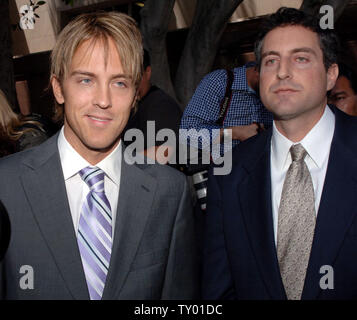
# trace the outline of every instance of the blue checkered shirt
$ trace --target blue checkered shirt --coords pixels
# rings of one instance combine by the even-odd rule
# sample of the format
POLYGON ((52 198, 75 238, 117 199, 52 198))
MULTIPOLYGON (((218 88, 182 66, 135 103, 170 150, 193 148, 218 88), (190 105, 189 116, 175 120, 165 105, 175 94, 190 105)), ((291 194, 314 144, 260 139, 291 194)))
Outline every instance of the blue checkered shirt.
MULTIPOLYGON (((182 117, 180 129, 195 129, 198 131, 202 129, 207 129, 207 134, 198 134, 198 148, 210 148, 213 159, 229 149, 221 144, 219 148, 212 148, 212 141, 218 141, 218 137, 220 126, 215 122, 219 119, 220 103, 224 97, 226 89, 227 79, 227 72, 222 69, 210 73, 203 78, 186 108, 182 117)), ((242 125, 248 125, 254 122, 263 123, 266 129, 272 125, 273 118, 271 113, 266 110, 255 91, 248 86, 246 75, 246 65, 238 68, 233 68, 234 78, 232 86, 232 99, 227 113, 223 123, 223 128, 242 125)), ((192 132, 188 139, 180 137, 180 143, 189 143, 194 134, 192 132)), ((241 142, 233 139, 232 144, 233 147, 241 142)))

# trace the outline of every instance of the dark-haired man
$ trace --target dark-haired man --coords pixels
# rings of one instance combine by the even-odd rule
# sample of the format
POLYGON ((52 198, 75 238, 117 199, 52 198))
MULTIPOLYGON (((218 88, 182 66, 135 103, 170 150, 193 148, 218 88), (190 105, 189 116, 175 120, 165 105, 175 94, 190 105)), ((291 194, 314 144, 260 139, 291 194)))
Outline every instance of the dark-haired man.
POLYGON ((331 92, 329 96, 329 103, 336 105, 339 109, 352 116, 357 116, 357 76, 354 71, 350 68, 343 64, 339 64, 339 75, 335 85, 331 92))
POLYGON ((355 252, 357 245, 356 197, 357 189, 357 143, 355 136, 357 121, 333 107, 327 105, 326 92, 334 87, 338 74, 337 57, 338 40, 332 30, 320 30, 318 19, 295 9, 282 8, 268 18, 257 41, 256 54, 260 67, 260 93, 263 104, 274 114, 273 128, 240 144, 233 153, 233 168, 230 176, 209 176, 207 224, 203 268, 203 299, 346 299, 357 298, 357 259, 355 252))
MULTIPOLYGON (((179 106, 175 100, 161 89, 156 86, 151 84, 151 79, 152 71, 150 57, 148 51, 144 49, 143 65, 144 69, 143 75, 138 89, 139 99, 137 110, 131 116, 126 127, 125 131, 132 129, 136 129, 140 130, 144 138, 144 142, 143 149, 137 149, 137 151, 142 152, 145 156, 155 160, 161 164, 165 164, 170 160, 174 163, 178 163, 178 145, 179 129, 182 113, 179 106), (170 129, 175 135, 174 141, 162 141, 153 138, 163 129, 170 129), (148 134, 155 135, 151 138, 148 134), (161 145, 163 151, 159 150, 161 145)), ((130 141, 125 142, 130 144, 130 141)))

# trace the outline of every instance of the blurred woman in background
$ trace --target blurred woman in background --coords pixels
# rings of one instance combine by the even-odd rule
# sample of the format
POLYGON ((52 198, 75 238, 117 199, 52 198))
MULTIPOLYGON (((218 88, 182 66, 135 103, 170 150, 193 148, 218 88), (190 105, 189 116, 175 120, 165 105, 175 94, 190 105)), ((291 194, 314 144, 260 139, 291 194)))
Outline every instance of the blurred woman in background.
POLYGON ((40 123, 34 120, 30 117, 26 117, 19 115, 14 112, 9 104, 5 95, 0 88, 0 157, 8 155, 12 153, 24 150, 42 143, 48 138, 48 136, 40 123))

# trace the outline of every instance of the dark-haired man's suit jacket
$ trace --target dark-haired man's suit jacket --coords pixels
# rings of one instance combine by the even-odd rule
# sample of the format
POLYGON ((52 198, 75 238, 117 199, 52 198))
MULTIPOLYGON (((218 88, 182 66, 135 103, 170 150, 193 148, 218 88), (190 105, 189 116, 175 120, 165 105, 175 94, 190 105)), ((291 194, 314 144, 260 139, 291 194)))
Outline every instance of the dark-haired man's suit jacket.
MULTIPOLYGON (((196 270, 196 254, 194 242, 193 219, 189 194, 185 177, 176 170, 163 165, 128 165, 123 158, 122 165, 120 190, 110 266, 102 299, 188 299, 197 298, 199 288, 196 270)), ((89 299, 86 282, 69 207, 57 144, 57 135, 39 146, 0 160, 0 197, 10 217, 12 235, 9 247, 3 262, 0 266, 0 297, 7 299, 89 299), (20 273, 20 268, 25 265, 30 266, 34 274, 33 289, 24 289, 24 284, 20 285, 21 277, 25 283, 30 272, 20 273)))
POLYGON ((0 262, 2 261, 3 257, 6 253, 9 242, 10 236, 10 226, 9 219, 7 215, 7 213, 3 205, 0 200, 0 262))
MULTIPOLYGON (((233 155, 233 168, 231 174, 226 176, 209 176, 206 236, 203 263, 203 299, 287 299, 280 274, 274 239, 272 212, 270 164, 270 155, 272 130, 268 130, 260 135, 246 141, 235 149, 233 155)), ((336 117, 336 125, 331 147, 327 171, 317 218, 313 243, 302 299, 357 299, 357 120, 332 107, 336 117), (333 271, 328 266, 329 273, 320 269, 323 265, 331 266, 333 271), (327 284, 334 289, 321 289, 320 280, 323 288, 327 284)))

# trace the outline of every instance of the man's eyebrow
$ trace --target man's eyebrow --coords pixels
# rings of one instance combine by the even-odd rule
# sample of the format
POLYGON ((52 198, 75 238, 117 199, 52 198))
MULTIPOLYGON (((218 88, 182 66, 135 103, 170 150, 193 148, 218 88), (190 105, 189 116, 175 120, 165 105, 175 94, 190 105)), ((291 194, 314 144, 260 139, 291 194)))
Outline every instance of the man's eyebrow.
MULTIPOLYGON (((299 48, 296 48, 291 50, 290 53, 296 53, 303 52, 310 53, 316 56, 317 55, 315 51, 312 49, 308 47, 303 47, 299 48)), ((261 58, 263 59, 264 58, 267 56, 271 55, 280 56, 280 53, 276 51, 268 51, 264 53, 263 53, 261 58)))
POLYGON ((270 51, 263 53, 261 57, 261 59, 262 59, 269 55, 273 55, 280 56, 279 52, 275 51, 270 51))
POLYGON ((84 75, 87 76, 94 77, 95 75, 96 74, 86 71, 79 70, 75 70, 71 72, 70 76, 84 75))
POLYGON ((317 56, 316 52, 312 49, 308 47, 300 47, 302 48, 298 48, 291 50, 291 53, 296 53, 303 52, 310 53, 316 56, 317 56))
MULTIPOLYGON (((75 71, 71 72, 70 76, 75 76, 79 75, 84 76, 95 77, 96 75, 94 73, 86 71, 80 70, 73 70, 75 71)), ((121 73, 117 73, 119 74, 115 74, 111 75, 111 78, 123 78, 130 79, 132 78, 128 75, 121 73)))
POLYGON ((346 91, 342 91, 344 90, 336 92, 335 92, 330 96, 332 97, 339 96, 337 95, 343 94, 347 94, 346 91))
POLYGON ((114 74, 110 77, 113 78, 122 78, 129 79, 129 81, 132 77, 126 74, 120 73, 118 74, 114 74))

